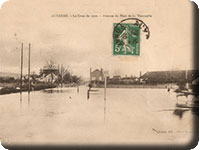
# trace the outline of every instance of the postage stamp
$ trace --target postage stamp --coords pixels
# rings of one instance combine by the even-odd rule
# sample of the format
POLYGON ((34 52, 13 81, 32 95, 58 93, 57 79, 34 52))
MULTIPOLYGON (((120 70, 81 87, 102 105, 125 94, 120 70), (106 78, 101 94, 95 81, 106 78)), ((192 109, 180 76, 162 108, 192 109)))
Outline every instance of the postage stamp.
POLYGON ((140 30, 139 26, 138 26, 134 24, 126 23, 118 24, 114 23, 113 43, 113 54, 116 55, 134 55, 139 56, 140 54, 140 30))
POLYGON ((113 55, 132 55, 139 56, 140 54, 140 39, 143 35, 147 39, 149 39, 150 35, 149 27, 141 20, 137 18, 127 18, 118 23, 114 23, 113 26, 113 55))

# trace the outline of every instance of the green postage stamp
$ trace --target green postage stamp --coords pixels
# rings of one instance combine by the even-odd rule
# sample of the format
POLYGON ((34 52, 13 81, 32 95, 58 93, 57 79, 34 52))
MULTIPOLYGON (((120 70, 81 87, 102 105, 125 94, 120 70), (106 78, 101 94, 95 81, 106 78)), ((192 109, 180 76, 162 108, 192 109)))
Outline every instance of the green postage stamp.
POLYGON ((113 55, 132 55, 139 56, 140 54, 140 27, 134 24, 128 23, 119 23, 121 24, 114 23, 113 40, 113 55))

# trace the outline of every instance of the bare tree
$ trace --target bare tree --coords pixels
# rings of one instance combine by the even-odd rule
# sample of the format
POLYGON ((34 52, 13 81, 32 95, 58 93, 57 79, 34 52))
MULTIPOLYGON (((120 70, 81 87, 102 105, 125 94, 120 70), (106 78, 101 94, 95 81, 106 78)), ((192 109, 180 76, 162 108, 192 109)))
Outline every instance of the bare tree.
POLYGON ((56 69, 56 64, 54 60, 49 60, 46 62, 46 66, 45 64, 44 69, 56 69))
POLYGON ((60 82, 62 87, 63 85, 64 79, 64 75, 65 77, 68 73, 70 77, 71 76, 69 66, 66 67, 61 64, 61 67, 59 67, 59 84, 60 82))

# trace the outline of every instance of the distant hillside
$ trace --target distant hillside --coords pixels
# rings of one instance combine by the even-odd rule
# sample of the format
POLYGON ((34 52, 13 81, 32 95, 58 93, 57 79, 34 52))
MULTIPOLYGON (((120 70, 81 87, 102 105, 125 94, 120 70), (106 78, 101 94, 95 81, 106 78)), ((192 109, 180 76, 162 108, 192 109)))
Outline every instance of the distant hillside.
POLYGON ((0 77, 10 77, 19 78, 20 76, 20 74, 15 73, 1 72, 0 73, 0 77))

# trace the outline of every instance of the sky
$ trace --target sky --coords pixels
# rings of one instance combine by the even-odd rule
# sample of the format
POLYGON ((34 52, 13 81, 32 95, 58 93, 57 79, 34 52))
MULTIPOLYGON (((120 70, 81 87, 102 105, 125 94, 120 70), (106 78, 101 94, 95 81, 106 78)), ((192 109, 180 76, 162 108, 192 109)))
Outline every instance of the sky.
POLYGON ((159 0, 150 1, 146 0, 141 1, 131 0, 112 0, 108 1, 104 0, 95 0, 91 1, 87 0, 75 0, 71 1, 61 0, 36 0, 32 1, 22 0, 10 0, 4 4, 0 10, 0 34, 0 72, 7 72, 20 73, 20 55, 21 43, 24 42, 24 73, 27 73, 28 55, 28 44, 31 43, 31 71, 39 72, 39 69, 43 67, 48 60, 53 60, 58 64, 62 64, 70 68, 74 74, 84 77, 89 77, 90 66, 92 70, 102 68, 109 71, 110 76, 119 74, 123 76, 128 75, 134 75, 138 76, 141 70, 143 74, 147 71, 181 70, 190 69, 196 69, 193 65, 193 43, 192 30, 193 24, 192 15, 192 5, 189 1, 175 0, 170 1, 166 0, 159 1, 159 0), (64 17, 51 17, 55 14, 66 14, 70 15, 75 14, 102 15, 129 14, 134 15, 146 23, 150 30, 150 38, 147 40, 144 35, 141 35, 140 50, 140 56, 113 56, 113 41, 112 37, 113 27, 113 23, 119 22, 128 17, 100 17, 96 18, 64 17), (138 17, 137 14, 150 15, 153 17, 138 17))

